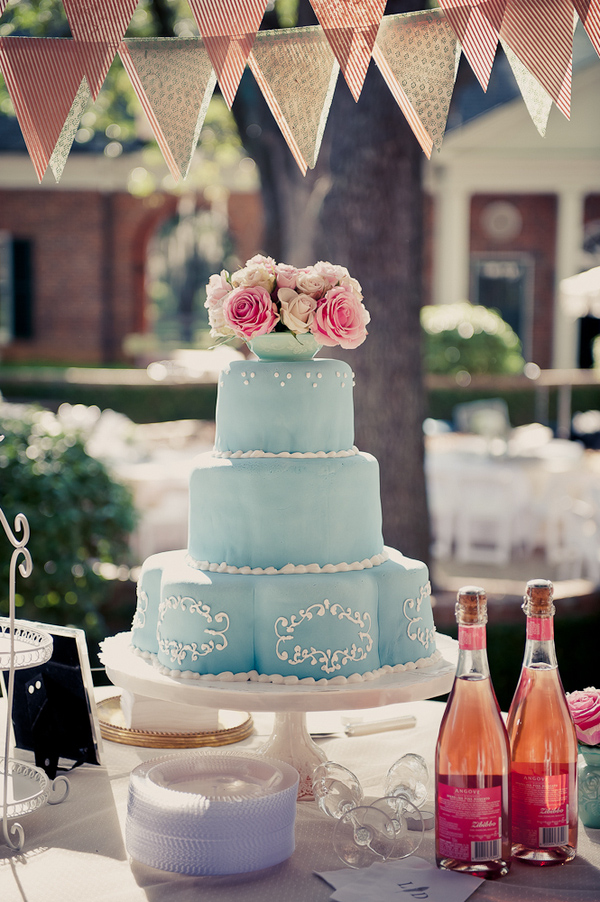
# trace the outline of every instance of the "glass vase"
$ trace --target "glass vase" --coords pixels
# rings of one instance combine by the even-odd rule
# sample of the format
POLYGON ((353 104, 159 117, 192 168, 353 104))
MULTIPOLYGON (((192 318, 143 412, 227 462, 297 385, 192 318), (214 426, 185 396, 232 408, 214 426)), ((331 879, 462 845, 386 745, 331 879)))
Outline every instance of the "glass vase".
POLYGON ((583 825, 590 828, 600 828, 600 746, 589 746, 578 742, 579 757, 578 762, 578 785, 579 815, 583 825))
POLYGON ((275 360, 280 361, 307 360, 312 359, 321 348, 317 341, 312 333, 272 332, 265 335, 257 336, 247 342, 250 349, 260 360, 275 360))

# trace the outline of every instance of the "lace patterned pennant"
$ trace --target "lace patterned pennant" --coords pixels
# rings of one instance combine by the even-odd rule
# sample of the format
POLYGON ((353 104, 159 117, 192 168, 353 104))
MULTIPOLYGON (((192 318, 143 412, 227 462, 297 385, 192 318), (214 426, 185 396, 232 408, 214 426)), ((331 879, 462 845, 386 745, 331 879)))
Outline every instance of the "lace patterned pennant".
POLYGON ((462 50, 484 91, 487 89, 497 47, 499 30, 507 0, 439 0, 461 44, 462 50))
POLYGON ((259 32, 248 60, 249 66, 296 161, 303 174, 316 163, 339 72, 339 67, 323 30, 319 26, 269 32, 259 32))
POLYGON ((130 80, 146 114, 169 169, 176 181, 187 175, 216 82, 210 59, 202 38, 173 38, 127 39, 120 44, 119 53, 130 80))
POLYGON ((313 9, 328 39, 346 81, 355 100, 359 98, 370 61, 379 26, 385 9, 386 0, 310 0, 313 9))
POLYGON ((551 97, 538 81, 503 41, 501 43, 530 116, 540 135, 544 137, 546 133, 548 119, 553 102, 551 97))
POLYGON ((450 23, 442 10, 435 10, 384 17, 374 50, 374 58, 394 96, 408 120, 424 152, 429 156, 433 147, 439 148, 443 140, 450 102, 452 97, 460 53, 458 42, 450 23))
POLYGON ((572 52, 575 15, 572 0, 536 0, 535 4, 528 0, 508 0, 500 32, 501 38, 550 95, 565 117, 569 119, 572 73, 572 52))
POLYGON ((205 46, 214 67, 223 97, 229 108, 231 107, 258 29, 262 20, 268 0, 189 0, 190 6, 204 40, 205 46))
POLYGON ((81 116, 90 96, 86 83, 82 88, 84 72, 78 43, 70 39, 0 37, 0 65, 29 154, 40 183, 52 157, 52 166, 57 182, 60 177, 81 116), (60 138, 61 146, 53 156, 60 138))
POLYGON ((599 56, 600 54, 600 0, 573 0, 573 4, 592 43, 599 56))
POLYGON ((97 98, 111 64, 117 52, 117 48, 125 33, 138 4, 138 0, 63 0, 64 9, 74 38, 82 44, 82 53, 86 75, 93 98, 97 98))

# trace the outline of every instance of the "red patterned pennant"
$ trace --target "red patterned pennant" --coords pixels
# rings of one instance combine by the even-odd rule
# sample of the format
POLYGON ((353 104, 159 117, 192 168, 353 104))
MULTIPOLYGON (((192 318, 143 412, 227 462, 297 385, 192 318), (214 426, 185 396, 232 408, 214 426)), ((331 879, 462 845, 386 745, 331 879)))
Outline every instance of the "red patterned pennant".
POLYGON ((216 82, 210 60, 201 38, 151 38, 147 39, 127 39, 119 46, 119 54, 142 106, 147 116, 162 153, 174 179, 178 181, 182 174, 186 177, 216 82))
POLYGON ((572 0, 538 0, 534 4, 528 0, 508 0, 500 31, 501 37, 552 98, 565 117, 569 119, 572 75, 572 56, 574 21, 574 12, 572 0))
POLYGON ((573 3, 585 29, 598 55, 600 55, 600 0, 573 0, 573 3))
POLYGON ((379 27, 386 5, 386 0, 310 0, 313 9, 327 37, 354 99, 358 101, 366 75, 379 27))
POLYGON ((439 0, 457 37, 460 41, 462 50, 484 91, 487 89, 495 57, 501 24, 507 0, 439 0))
POLYGON ((320 26, 268 32, 259 32, 248 60, 249 66, 296 161, 303 174, 316 163, 338 76, 339 68, 327 39, 320 26))
MULTIPOLYGON (((31 159, 40 182, 54 154, 58 139, 65 136, 65 128, 71 116, 71 110, 77 97, 81 98, 80 87, 85 76, 78 43, 70 39, 29 38, 25 37, 0 37, 0 65, 31 159)), ((79 118, 86 103, 78 102, 77 111, 79 118)), ((68 136, 72 142, 75 129, 68 126, 68 136)))
POLYGON ((190 6, 204 40, 205 45, 215 71, 223 97, 229 108, 231 107, 258 29, 262 20, 268 0, 189 0, 190 6))
POLYGON ((62 0, 74 39, 82 43, 82 55, 86 75, 93 98, 97 98, 111 64, 117 52, 117 48, 125 33, 139 0, 62 0))
POLYGON ((0 17, 4 11, 4 10, 6 7, 8 0, 0 0, 0 17))

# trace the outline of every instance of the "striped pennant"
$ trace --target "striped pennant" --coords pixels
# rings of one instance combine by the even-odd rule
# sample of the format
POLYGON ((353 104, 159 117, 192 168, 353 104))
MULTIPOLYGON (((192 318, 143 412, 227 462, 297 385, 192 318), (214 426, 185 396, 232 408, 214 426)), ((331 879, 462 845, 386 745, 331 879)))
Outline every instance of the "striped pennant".
POLYGON ((441 147, 461 53, 457 38, 444 11, 438 10, 427 11, 383 17, 373 53, 373 57, 395 99, 402 110, 422 149, 429 159, 433 148, 441 147))
POLYGON ((339 67, 323 30, 319 26, 275 31, 260 31, 257 35, 248 63, 266 101, 303 175, 316 164, 339 72, 339 67))
POLYGON ((121 41, 129 25, 134 12, 138 4, 138 0, 63 0, 63 5, 74 38, 81 43, 86 76, 94 100, 97 98, 121 41))
POLYGON ((176 181, 187 176, 216 81, 209 57, 201 37, 177 38, 126 39, 119 45, 119 54, 138 98, 145 112, 169 170, 176 181))
POLYGON ((598 55, 600 55, 600 0, 573 0, 573 4, 586 31, 598 55))
POLYGON ((262 20, 268 0, 189 0, 190 7, 203 37, 206 49, 212 62, 224 100, 229 108, 231 107, 258 29, 262 20))
POLYGON ((457 37, 461 44, 461 48, 480 84, 484 91, 487 90, 498 43, 499 31, 507 0, 439 0, 457 37))
POLYGON ((356 102, 359 98, 366 75, 380 24, 387 0, 322 0, 310 0, 313 9, 328 39, 349 88, 356 102))
POLYGON ((29 154, 40 183, 51 160, 55 178, 59 180, 82 114, 90 97, 85 78, 79 44, 71 39, 0 37, 0 65, 29 154), (59 138, 62 146, 60 153, 53 157, 59 138))
POLYGON ((534 3, 529 0, 508 0, 500 31, 501 38, 550 95, 565 117, 569 119, 572 75, 572 53, 575 16, 572 0, 538 0, 534 3))
POLYGON ((4 10, 6 7, 8 0, 0 0, 0 16, 3 14, 4 10))

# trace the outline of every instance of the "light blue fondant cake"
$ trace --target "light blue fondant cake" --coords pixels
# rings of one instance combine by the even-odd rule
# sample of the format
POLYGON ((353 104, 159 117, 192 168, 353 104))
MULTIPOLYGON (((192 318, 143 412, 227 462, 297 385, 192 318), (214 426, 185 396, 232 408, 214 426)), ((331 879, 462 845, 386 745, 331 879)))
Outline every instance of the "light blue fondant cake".
POLYGON ((246 361, 233 363, 220 375, 214 452, 197 457, 191 475, 188 549, 152 555, 142 566, 132 633, 133 646, 171 675, 207 679, 287 682, 371 679, 380 673, 426 666, 437 659, 427 566, 383 545, 378 464, 374 457, 355 449, 351 367, 338 360, 316 359, 307 361, 246 361))

